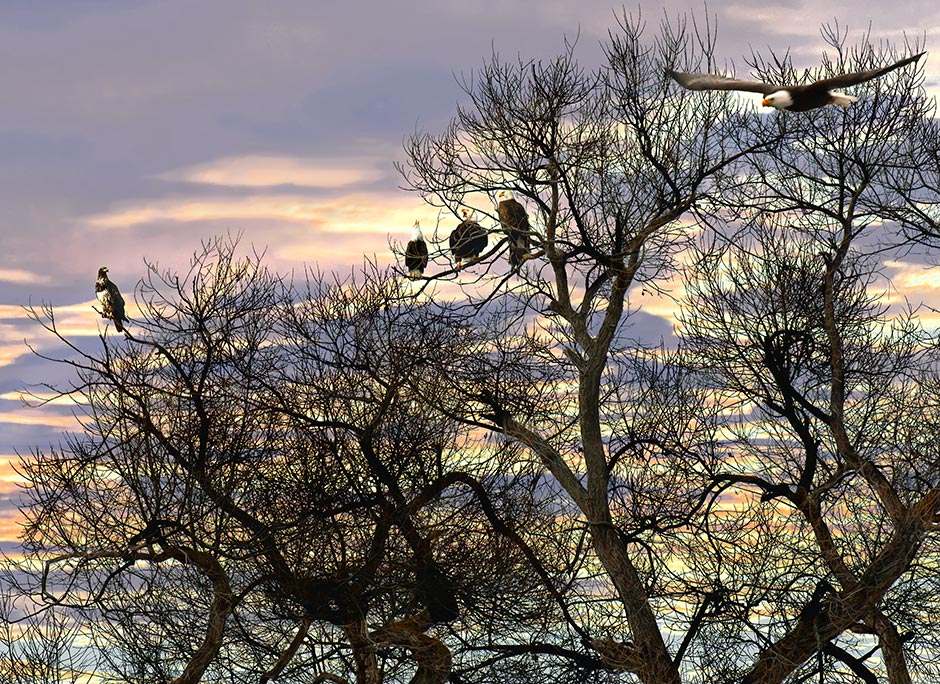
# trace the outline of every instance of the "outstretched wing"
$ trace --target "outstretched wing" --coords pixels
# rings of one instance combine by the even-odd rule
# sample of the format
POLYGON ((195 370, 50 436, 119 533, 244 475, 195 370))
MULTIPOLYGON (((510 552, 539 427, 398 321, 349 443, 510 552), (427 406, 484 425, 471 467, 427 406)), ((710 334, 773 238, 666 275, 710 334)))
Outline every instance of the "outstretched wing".
POLYGON ((781 86, 754 81, 746 81, 713 74, 677 72, 672 70, 666 70, 669 75, 684 88, 695 91, 714 90, 743 91, 769 94, 780 90, 781 86))
POLYGON ((885 67, 839 75, 818 81, 813 85, 818 85, 828 89, 842 88, 866 82, 874 79, 894 70, 916 61, 926 52, 922 52, 894 63, 885 67))

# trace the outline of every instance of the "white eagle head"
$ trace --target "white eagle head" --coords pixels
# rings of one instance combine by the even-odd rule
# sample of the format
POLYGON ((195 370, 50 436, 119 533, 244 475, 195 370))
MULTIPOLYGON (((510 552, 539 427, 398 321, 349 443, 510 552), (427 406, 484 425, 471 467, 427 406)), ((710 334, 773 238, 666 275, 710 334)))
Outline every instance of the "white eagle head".
POLYGON ((412 240, 419 241, 423 241, 423 237, 422 232, 420 226, 420 220, 415 220, 413 227, 412 240))
POLYGON ((473 217, 475 212, 469 208, 465 207, 461 209, 461 214, 464 220, 471 220, 473 217))
POLYGON ((497 193, 496 198, 497 203, 514 198, 512 192, 506 189, 502 189, 497 193))
POLYGON ((763 99, 762 104, 764 106, 769 106, 779 110, 782 110, 792 106, 793 102, 790 92, 784 89, 769 94, 763 99))

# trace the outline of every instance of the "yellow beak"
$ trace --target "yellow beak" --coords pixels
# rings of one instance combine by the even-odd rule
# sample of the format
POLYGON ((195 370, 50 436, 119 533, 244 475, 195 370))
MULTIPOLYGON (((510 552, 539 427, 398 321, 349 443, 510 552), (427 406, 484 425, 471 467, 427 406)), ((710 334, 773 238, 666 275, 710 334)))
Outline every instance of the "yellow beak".
POLYGON ((766 98, 762 100, 762 106, 772 106, 772 101, 766 98))

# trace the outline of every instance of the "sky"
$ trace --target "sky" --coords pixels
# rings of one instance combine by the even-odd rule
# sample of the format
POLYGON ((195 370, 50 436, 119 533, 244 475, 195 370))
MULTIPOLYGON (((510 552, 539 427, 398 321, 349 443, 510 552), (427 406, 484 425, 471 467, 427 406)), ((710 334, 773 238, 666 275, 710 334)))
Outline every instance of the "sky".
MULTIPOLYGON (((401 143, 414 130, 442 131, 462 97, 457 78, 478 68, 495 49, 505 58, 548 59, 562 51, 566 38, 578 37, 577 56, 587 67, 600 64, 602 42, 624 7, 604 0, 343 0, 133 0, 50 0, 0 3, 0 542, 16 538, 12 464, 17 454, 58 442, 71 423, 69 406, 25 407, 19 393, 59 371, 31 353, 24 340, 41 352, 53 348, 51 338, 25 316, 22 306, 51 301, 70 333, 93 337, 101 324, 91 308, 97 267, 107 264, 112 278, 128 294, 144 271, 144 259, 181 270, 204 238, 241 231, 243 242, 267 250, 266 264, 281 272, 302 271, 305 264, 343 271, 369 255, 390 262, 389 237, 406 241, 414 219, 435 216, 416 195, 404 191, 392 163, 405 160, 401 143)), ((777 3, 710 0, 707 10, 718 21, 717 57, 739 65, 752 50, 790 52, 797 67, 814 67, 824 48, 818 28, 834 19, 849 30, 850 42, 870 29, 871 39, 901 46, 905 36, 940 46, 940 4, 933 0, 884 3, 787 0, 777 3)), ((641 12, 653 34, 664 15, 705 14, 704 4, 669 0, 627 5, 627 12, 641 12)), ((926 61, 928 92, 940 95, 940 51, 926 61)))

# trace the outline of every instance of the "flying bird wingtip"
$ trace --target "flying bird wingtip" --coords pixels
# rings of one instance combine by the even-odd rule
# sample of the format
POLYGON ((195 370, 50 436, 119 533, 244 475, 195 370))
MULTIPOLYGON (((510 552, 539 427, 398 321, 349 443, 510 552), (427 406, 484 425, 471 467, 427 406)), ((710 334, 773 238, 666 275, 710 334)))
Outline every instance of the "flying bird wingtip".
POLYGON ((920 58, 927 54, 926 49, 909 57, 899 62, 903 65, 919 62, 920 58))

